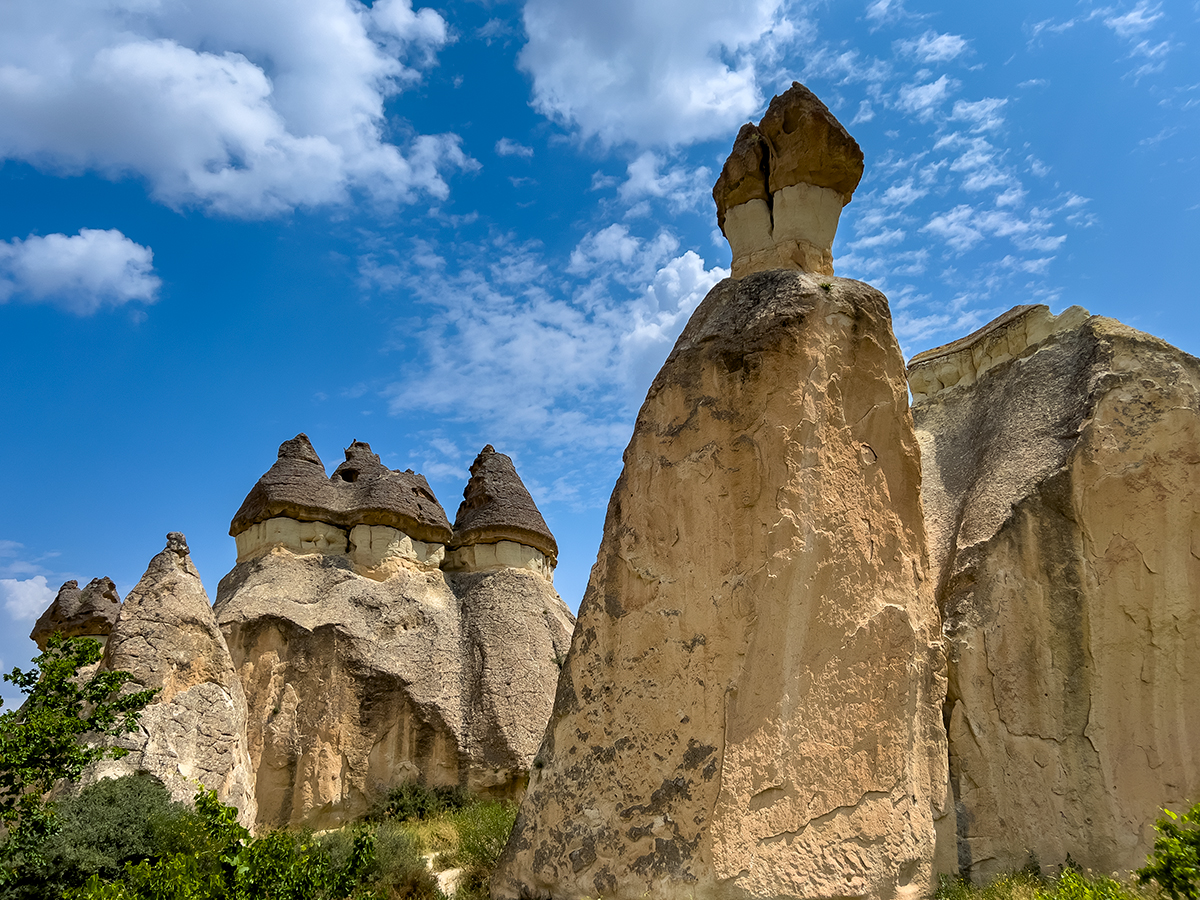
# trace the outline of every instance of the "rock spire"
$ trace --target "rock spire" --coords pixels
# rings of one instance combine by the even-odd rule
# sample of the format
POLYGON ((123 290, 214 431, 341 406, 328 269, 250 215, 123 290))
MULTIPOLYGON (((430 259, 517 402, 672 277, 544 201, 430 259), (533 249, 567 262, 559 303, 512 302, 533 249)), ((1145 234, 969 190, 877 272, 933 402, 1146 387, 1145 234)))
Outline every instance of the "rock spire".
POLYGON ((254 778, 246 748, 246 698, 183 534, 170 532, 165 549, 152 559, 143 577, 127 596, 107 642, 101 666, 133 673, 132 690, 157 689, 161 692, 140 715, 138 731, 113 740, 130 752, 121 759, 101 761, 89 774, 89 779, 147 772, 165 785, 175 800, 191 801, 198 785, 215 790, 222 801, 238 808, 240 821, 249 827, 255 820, 254 778))
POLYGON ((713 190, 719 225, 732 247, 732 276, 738 278, 756 272, 783 267, 832 276, 833 272, 832 245, 842 208, 849 202, 864 172, 863 154, 855 140, 813 92, 796 81, 786 92, 773 98, 760 124, 743 125, 713 190))
POLYGON ((778 270, 724 280, 700 304, 649 390, 626 452, 548 726, 515 827, 492 884, 494 898, 918 898, 932 891, 936 820, 946 818, 946 745, 940 717, 945 685, 937 615, 926 565, 918 457, 901 357, 884 295, 858 282, 778 270))
POLYGON ((505 565, 532 569, 550 577, 557 562, 558 546, 531 496, 517 473, 510 456, 497 452, 490 444, 484 447, 470 468, 471 476, 464 491, 464 499, 458 509, 445 566, 447 570, 477 571, 494 566, 505 565))
POLYGON ((346 459, 328 479, 323 466, 306 434, 300 434, 280 446, 278 460, 252 489, 235 515, 229 533, 236 537, 256 525, 278 517, 304 522, 322 522, 346 529, 361 525, 383 525, 399 530, 416 540, 445 544, 451 537, 450 523, 424 477, 409 470, 395 471, 383 466, 368 444, 355 441, 345 452, 346 459))

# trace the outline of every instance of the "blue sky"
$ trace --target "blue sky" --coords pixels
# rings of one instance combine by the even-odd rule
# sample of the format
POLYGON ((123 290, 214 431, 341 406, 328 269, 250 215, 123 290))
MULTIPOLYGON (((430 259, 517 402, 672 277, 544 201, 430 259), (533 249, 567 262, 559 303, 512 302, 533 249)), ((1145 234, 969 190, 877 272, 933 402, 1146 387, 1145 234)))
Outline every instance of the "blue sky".
POLYGON ((760 117, 771 96, 799 79, 820 95, 863 146, 867 170, 833 246, 838 274, 867 280, 889 294, 898 335, 907 355, 960 336, 1016 303, 1080 304, 1200 353, 1194 304, 1200 206, 1200 4, 1194 1, 939 3, 910 0, 659 0, 410 3, 406 0, 89 0, 0 0, 0 465, 0 663, 23 666, 35 649, 24 636, 63 580, 112 576, 124 596, 171 529, 185 532, 211 597, 235 558, 227 522, 283 440, 307 431, 331 472, 352 439, 368 440, 389 466, 423 471, 452 519, 473 457, 486 442, 513 457, 562 547, 556 582, 567 604, 577 608, 599 541, 605 506, 644 391, 695 305, 730 264, 709 193, 740 124, 760 117))

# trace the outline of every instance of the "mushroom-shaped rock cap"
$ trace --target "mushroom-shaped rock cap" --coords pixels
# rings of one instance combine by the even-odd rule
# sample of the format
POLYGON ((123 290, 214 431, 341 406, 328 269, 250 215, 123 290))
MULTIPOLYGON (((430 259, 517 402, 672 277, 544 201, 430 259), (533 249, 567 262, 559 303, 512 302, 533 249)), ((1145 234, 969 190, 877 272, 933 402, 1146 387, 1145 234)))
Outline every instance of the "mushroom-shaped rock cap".
POLYGON ((360 524, 385 525, 399 529, 415 539, 432 543, 447 543, 451 536, 450 522, 424 477, 410 470, 402 472, 388 469, 366 443, 354 441, 345 452, 346 459, 335 471, 332 477, 326 477, 324 467, 306 435, 300 434, 281 445, 276 463, 255 484, 232 520, 229 534, 236 536, 254 524, 276 517, 285 517, 303 521, 320 521, 348 529, 360 524))
POLYGON ((511 458, 497 451, 489 444, 484 447, 470 468, 471 476, 464 491, 464 499, 457 512, 451 548, 480 543, 491 543, 507 540, 532 546, 547 556, 553 565, 557 558, 558 547, 540 512, 516 471, 511 458))
POLYGON ((106 577, 93 580, 80 591, 77 580, 70 580, 62 585, 55 599, 37 621, 30 636, 43 651, 48 640, 54 633, 61 633, 64 637, 83 636, 105 636, 109 634, 121 610, 121 601, 113 581, 106 577))
POLYGON ((800 83, 794 82, 791 88, 773 98, 761 122, 757 126, 747 123, 739 132, 730 155, 713 189, 718 213, 718 223, 723 227, 727 210, 753 199, 767 199, 783 188, 800 183, 833 189, 843 195, 843 203, 848 203, 863 174, 865 158, 859 145, 818 97, 800 83))

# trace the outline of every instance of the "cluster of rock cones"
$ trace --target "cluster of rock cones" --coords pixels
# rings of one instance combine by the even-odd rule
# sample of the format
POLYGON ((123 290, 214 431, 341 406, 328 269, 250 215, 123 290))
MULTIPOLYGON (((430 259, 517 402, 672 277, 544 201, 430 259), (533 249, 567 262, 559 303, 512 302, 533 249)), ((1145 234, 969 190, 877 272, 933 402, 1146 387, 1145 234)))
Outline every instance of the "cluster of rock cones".
MULTIPOLYGON (((1200 796, 1200 433, 1200 361, 1154 338, 1074 306, 1056 317, 1044 306, 1019 306, 965 338, 904 363, 881 292, 832 275, 832 231, 863 170, 859 147, 813 94, 797 84, 740 134, 714 194, 734 255, 733 277, 718 284, 697 309, 646 396, 612 497, 596 564, 575 624, 548 582, 557 548, 507 459, 484 449, 452 529, 421 476, 389 471, 359 443, 330 479, 303 435, 288 443, 234 518, 239 564, 221 583, 213 619, 179 536, 172 537, 113 625, 104 664, 161 669, 165 705, 203 683, 206 693, 145 724, 132 764, 174 778, 151 748, 193 714, 213 751, 184 765, 257 811, 257 823, 329 824, 361 809, 372 786, 409 777, 517 795, 528 778, 515 828, 492 884, 494 898, 893 898, 927 896, 940 872, 986 877, 1029 861, 1126 871, 1144 860, 1158 811, 1200 796), (133 609, 156 629, 167 590, 187 599, 184 651, 147 661, 137 635, 122 633, 133 609)), ((116 607, 111 582, 65 586, 51 624, 102 619, 116 607)))

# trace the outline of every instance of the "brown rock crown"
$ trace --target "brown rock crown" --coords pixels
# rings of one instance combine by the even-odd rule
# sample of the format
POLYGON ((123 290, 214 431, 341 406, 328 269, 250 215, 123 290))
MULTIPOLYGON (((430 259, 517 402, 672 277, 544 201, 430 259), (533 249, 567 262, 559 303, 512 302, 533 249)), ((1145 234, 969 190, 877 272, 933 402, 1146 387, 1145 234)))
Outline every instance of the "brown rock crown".
POLYGON ((480 543, 494 543, 504 539, 535 547, 555 563, 558 551, 557 544, 535 503, 519 476, 510 457, 497 451, 489 444, 483 448, 470 468, 471 476, 464 490, 464 498, 457 511, 451 548, 480 543))
POLYGON ((792 269, 820 275, 834 275, 832 248, 842 208, 849 202, 863 174, 863 153, 855 140, 812 92, 797 82, 789 90, 773 98, 759 125, 743 125, 713 190, 719 225, 731 247, 731 275, 736 278, 774 269, 792 269))
POLYGON ((113 581, 106 577, 93 580, 81 591, 76 580, 69 580, 61 586, 55 599, 36 622, 30 636, 38 645, 41 650, 45 649, 47 640, 55 633, 61 633, 64 637, 85 636, 108 636, 121 611, 121 601, 113 581))
POLYGON ((275 517, 324 522, 345 528, 352 528, 357 525, 386 525, 400 530, 417 540, 443 544, 450 540, 452 532, 446 515, 425 478, 411 470, 395 471, 383 465, 367 443, 355 441, 345 451, 346 460, 327 479, 324 467, 307 436, 303 432, 280 446, 277 461, 252 488, 231 522, 230 535, 235 536, 255 524, 275 517))
POLYGON ((740 129, 729 157, 713 189, 718 215, 718 224, 724 229, 726 210, 753 199, 761 199, 770 204, 772 196, 782 188, 801 183, 830 188, 843 195, 844 204, 849 202, 864 172, 864 157, 858 143, 815 94, 799 82, 794 82, 790 89, 774 97, 758 126, 748 123, 740 129))

